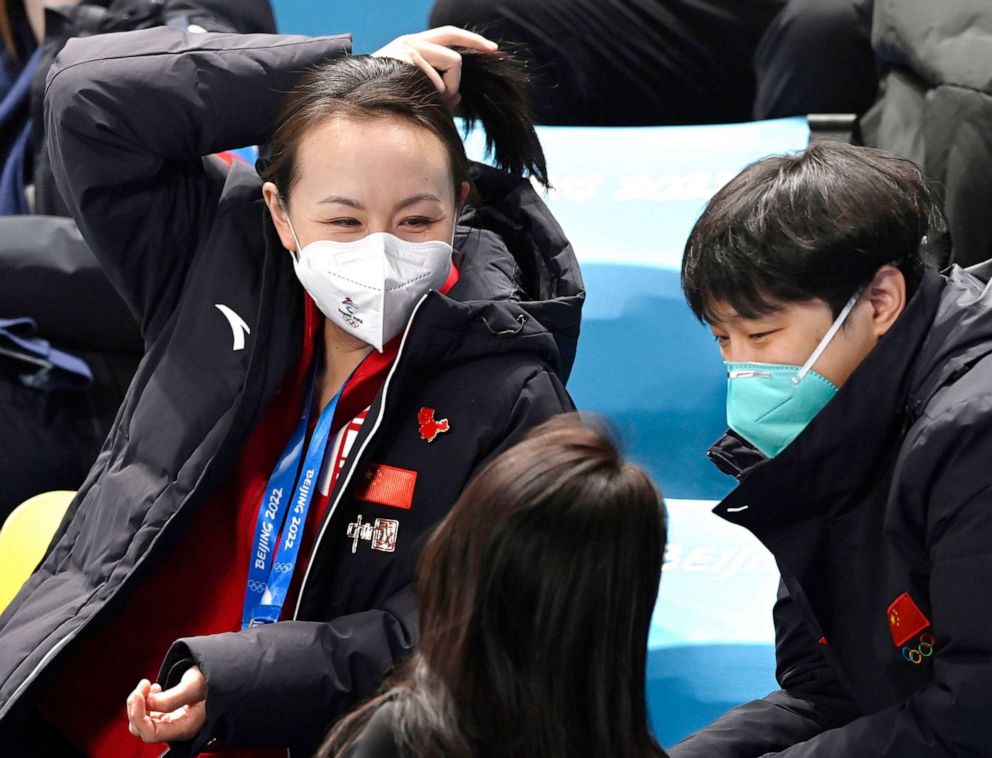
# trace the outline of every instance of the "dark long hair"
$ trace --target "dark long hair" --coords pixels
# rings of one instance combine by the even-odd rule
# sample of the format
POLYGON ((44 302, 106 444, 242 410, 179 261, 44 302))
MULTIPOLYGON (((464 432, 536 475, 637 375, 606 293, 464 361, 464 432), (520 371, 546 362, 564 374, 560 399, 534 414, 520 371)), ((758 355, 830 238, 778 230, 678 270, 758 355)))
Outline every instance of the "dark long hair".
MULTIPOLYGON (((290 191, 297 176, 296 156, 300 142, 308 129, 332 117, 372 118, 391 115, 404 118, 432 132, 442 141, 449 157, 456 194, 461 182, 470 182, 469 162, 454 119, 431 81, 418 67, 393 59, 367 56, 347 56, 333 59, 305 73, 283 103, 269 148, 269 157, 259 168, 263 180, 275 182, 284 203, 288 203, 290 191)), ((457 49, 462 58, 459 111, 468 130, 477 122, 485 129, 487 149, 491 151, 497 165, 510 173, 531 175, 543 185, 549 184, 543 151, 535 131, 527 93, 527 77, 521 65, 504 52, 484 53, 468 49, 457 49)))
POLYGON ((320 754, 334 757, 351 744, 379 706, 388 701, 395 705, 397 732, 406 749, 414 756, 547 758, 569 756, 638 758, 665 755, 649 732, 645 698, 645 671, 648 629, 658 587, 666 535, 664 507, 659 493, 644 470, 623 460, 610 436, 573 416, 560 416, 536 428, 520 443, 497 457, 470 483, 424 549, 419 567, 420 637, 418 652, 400 669, 385 692, 335 726, 320 754))

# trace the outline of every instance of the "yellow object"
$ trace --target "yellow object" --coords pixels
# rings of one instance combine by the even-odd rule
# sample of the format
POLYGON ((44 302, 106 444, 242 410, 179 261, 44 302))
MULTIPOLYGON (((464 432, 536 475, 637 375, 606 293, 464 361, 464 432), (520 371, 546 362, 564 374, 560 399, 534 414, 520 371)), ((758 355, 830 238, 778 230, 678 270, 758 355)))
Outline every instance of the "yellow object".
POLYGON ((14 509, 0 528, 0 613, 4 610, 33 572, 42 559, 68 507, 76 493, 71 491, 51 491, 32 497, 14 509))

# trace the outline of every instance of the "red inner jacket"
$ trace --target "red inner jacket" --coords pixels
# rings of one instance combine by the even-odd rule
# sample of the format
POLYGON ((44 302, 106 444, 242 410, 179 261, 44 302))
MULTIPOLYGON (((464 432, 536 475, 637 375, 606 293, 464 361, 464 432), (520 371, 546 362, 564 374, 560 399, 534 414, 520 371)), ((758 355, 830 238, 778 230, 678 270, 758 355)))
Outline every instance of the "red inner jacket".
MULTIPOLYGON (((166 745, 145 745, 128 731, 125 700, 141 679, 154 677, 170 645, 179 637, 199 636, 239 630, 258 510, 270 475, 299 417, 299 398, 303 395, 316 339, 324 320, 311 299, 305 296, 305 337, 299 363, 286 379, 264 415, 251 434, 223 488, 204 506, 177 546, 134 591, 125 605, 88 637, 64 664, 38 706, 42 716, 59 727, 72 742, 96 758, 159 758, 166 745)), ((381 353, 371 352, 357 369, 345 387, 333 420, 331 437, 374 401, 396 356, 401 337, 394 338, 381 353)), ((299 556, 309 556, 330 498, 318 494, 309 513, 299 556)), ((305 567, 298 563, 282 615, 291 618, 305 567)), ((286 755, 284 750, 230 750, 224 754, 252 758, 286 755)), ((445 293, 459 280, 455 265, 440 292, 445 293)))

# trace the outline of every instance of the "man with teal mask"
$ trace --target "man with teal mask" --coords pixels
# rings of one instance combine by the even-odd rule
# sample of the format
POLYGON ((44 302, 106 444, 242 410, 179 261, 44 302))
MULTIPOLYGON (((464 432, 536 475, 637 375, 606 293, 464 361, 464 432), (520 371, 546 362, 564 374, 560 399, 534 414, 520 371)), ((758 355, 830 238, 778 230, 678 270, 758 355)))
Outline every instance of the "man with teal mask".
POLYGON ((797 155, 771 157, 748 167, 714 196, 691 232, 683 261, 682 282, 691 309, 712 331, 728 369, 727 434, 709 450, 710 459, 740 481, 714 512, 752 531, 773 554, 783 576, 774 612, 779 691, 740 706, 670 750, 672 758, 918 758, 992 755, 992 596, 986 585, 992 563, 992 263, 935 271, 947 256, 940 208, 915 164, 892 155, 838 143, 820 143, 797 155))

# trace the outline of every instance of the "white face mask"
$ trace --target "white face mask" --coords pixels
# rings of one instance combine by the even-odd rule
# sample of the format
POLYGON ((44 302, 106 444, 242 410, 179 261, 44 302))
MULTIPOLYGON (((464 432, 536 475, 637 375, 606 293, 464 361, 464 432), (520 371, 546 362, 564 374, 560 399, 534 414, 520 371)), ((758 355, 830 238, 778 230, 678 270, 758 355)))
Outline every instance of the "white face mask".
POLYGON ((289 226, 297 245, 294 266, 297 277, 323 314, 344 331, 371 345, 378 351, 406 326, 416 305, 424 294, 443 285, 450 273, 452 246, 444 241, 407 242, 389 233, 377 232, 355 241, 344 242, 317 240, 302 247, 290 221, 289 226))

